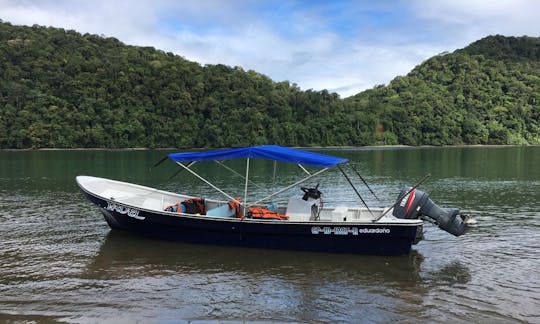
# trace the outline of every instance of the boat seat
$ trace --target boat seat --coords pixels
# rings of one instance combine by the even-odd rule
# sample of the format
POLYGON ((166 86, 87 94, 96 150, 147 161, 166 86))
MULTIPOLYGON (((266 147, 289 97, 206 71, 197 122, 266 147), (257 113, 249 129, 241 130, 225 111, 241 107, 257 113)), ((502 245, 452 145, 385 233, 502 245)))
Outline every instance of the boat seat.
POLYGON ((311 205, 314 204, 296 197, 291 197, 288 202, 286 211, 286 215, 288 216, 290 221, 309 221, 312 213, 311 210, 311 205))
POLYGON ((235 210, 230 208, 228 204, 227 204, 211 209, 206 212, 206 216, 222 218, 227 218, 236 216, 235 215, 235 210))

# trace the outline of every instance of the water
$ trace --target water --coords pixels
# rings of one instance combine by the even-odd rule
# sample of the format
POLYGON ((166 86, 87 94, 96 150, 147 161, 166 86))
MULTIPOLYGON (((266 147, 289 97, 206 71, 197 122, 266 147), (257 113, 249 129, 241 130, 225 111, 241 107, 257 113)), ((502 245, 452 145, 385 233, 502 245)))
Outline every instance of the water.
MULTIPOLYGON (((160 151, 2 151, 0 158, 0 321, 44 322, 53 321, 82 323, 97 322, 129 323, 134 322, 296 322, 540 322, 540 147, 475 147, 471 148, 409 148, 324 151, 349 158, 379 196, 380 202, 359 186, 368 204, 376 206, 391 204, 402 186, 413 184, 429 172, 432 177, 421 186, 440 205, 459 208, 476 219, 477 225, 467 235, 456 238, 427 224, 424 238, 407 257, 384 257, 234 248, 185 244, 153 240, 110 230, 98 210, 83 198, 73 180, 79 174, 108 177, 183 192, 201 193, 206 197, 220 196, 187 174, 182 173, 167 181, 178 169, 168 161, 149 172, 149 168, 168 152, 160 151)), ((358 200, 338 172, 330 172, 318 179, 327 205, 358 204, 358 200)), ((252 163, 253 192, 263 195, 272 188, 273 163, 252 163)), ((242 197, 242 179, 227 175, 211 164, 197 167, 224 188, 242 197)), ((275 187, 299 179, 298 167, 279 165, 275 187)), ((244 163, 239 161, 227 164, 240 172, 244 163)))

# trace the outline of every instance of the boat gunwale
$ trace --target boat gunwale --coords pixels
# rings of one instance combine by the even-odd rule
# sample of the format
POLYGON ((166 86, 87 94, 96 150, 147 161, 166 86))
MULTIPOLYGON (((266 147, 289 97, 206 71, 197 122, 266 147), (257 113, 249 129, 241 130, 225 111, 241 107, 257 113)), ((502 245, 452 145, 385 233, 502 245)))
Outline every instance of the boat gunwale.
MULTIPOLYGON (((78 179, 80 177, 92 178, 140 188, 157 193, 161 193, 174 196, 195 197, 195 196, 180 194, 137 184, 99 177, 81 175, 76 177, 79 188, 85 193, 99 199, 116 204, 124 206, 148 213, 163 216, 181 218, 185 218, 197 220, 216 221, 220 222, 225 221, 233 223, 240 223, 244 222, 249 223, 265 224, 296 225, 327 226, 418 226, 423 225, 422 219, 405 219, 395 218, 396 222, 384 222, 368 220, 364 221, 347 221, 343 222, 325 221, 299 221, 281 220, 265 219, 241 218, 233 218, 215 217, 204 215, 197 215, 185 213, 177 213, 169 211, 164 211, 136 206, 131 204, 115 200, 113 197, 107 198, 91 191, 83 186, 78 179)), ((208 200, 212 202, 227 204, 225 201, 210 199, 208 200)), ((384 208, 379 208, 383 210, 384 208)))

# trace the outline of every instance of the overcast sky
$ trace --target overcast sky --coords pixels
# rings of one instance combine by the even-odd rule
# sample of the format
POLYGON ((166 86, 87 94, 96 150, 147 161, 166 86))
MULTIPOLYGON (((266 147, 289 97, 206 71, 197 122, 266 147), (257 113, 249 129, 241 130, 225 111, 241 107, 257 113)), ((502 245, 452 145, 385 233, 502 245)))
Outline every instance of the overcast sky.
POLYGON ((127 44, 153 47, 174 53, 202 64, 224 64, 262 73, 279 82, 287 80, 298 85, 301 89, 328 90, 346 97, 379 84, 386 84, 398 75, 404 75, 428 58, 445 51, 452 52, 488 35, 499 34, 509 36, 540 36, 540 0, 447 0, 371 1, 367 0, 331 1, 184 0, 94 0, 90 1, 66 0, 0 0, 0 20, 17 25, 43 25, 114 37, 127 44))

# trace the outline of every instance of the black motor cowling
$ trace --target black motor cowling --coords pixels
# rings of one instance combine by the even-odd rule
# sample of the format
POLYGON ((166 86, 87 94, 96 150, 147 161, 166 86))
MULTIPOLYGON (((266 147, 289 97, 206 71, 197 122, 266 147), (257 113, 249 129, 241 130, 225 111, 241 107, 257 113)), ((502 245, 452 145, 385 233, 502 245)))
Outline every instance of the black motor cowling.
POLYGON ((428 220, 438 225, 442 229, 456 236, 459 236, 465 233, 467 229, 467 225, 462 215, 459 215, 459 210, 454 208, 450 209, 442 208, 437 205, 430 199, 428 194, 418 189, 413 189, 407 194, 406 194, 411 188, 404 188, 400 193, 398 197, 398 201, 394 207, 393 214, 395 217, 405 219, 414 219, 419 218, 428 220))

